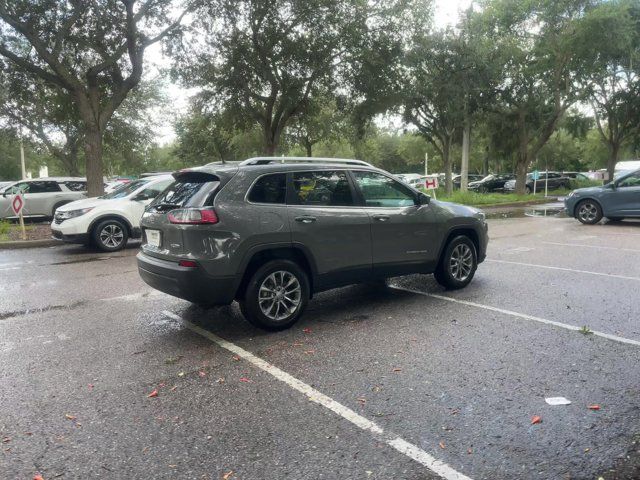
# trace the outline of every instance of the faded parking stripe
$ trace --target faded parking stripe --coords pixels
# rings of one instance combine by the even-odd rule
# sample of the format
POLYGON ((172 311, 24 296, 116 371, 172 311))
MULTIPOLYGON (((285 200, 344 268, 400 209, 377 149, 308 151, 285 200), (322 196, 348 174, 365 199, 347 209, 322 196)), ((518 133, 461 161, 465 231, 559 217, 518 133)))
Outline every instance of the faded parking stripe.
MULTIPOLYGON (((449 297, 396 286, 390 286, 389 288, 434 298, 464 305, 475 307, 515 317, 554 326, 568 330, 575 331, 581 331, 581 327, 579 327, 534 316, 500 308, 464 300, 461 300, 449 297)), ((636 346, 640 346, 640 341, 601 332, 597 331, 589 330, 590 334, 617 342, 636 346)))
POLYGON ((373 434, 376 438, 385 443, 404 455, 421 464, 445 480, 470 480, 472 479, 457 471, 445 463, 436 459, 425 451, 401 438, 386 432, 374 422, 369 420, 277 367, 244 349, 184 319, 175 313, 165 310, 161 314, 180 322, 192 331, 240 357, 284 383, 293 389, 303 394, 310 400, 330 410, 360 428, 373 434))

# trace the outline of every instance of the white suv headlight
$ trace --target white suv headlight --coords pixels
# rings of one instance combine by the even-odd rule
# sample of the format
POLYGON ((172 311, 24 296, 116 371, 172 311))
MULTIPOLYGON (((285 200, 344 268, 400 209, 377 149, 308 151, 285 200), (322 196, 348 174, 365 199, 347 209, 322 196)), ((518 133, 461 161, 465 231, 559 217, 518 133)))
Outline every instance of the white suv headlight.
POLYGON ((94 207, 90 207, 88 208, 65 211, 57 211, 55 216, 60 219, 65 220, 78 217, 83 215, 94 209, 94 207))

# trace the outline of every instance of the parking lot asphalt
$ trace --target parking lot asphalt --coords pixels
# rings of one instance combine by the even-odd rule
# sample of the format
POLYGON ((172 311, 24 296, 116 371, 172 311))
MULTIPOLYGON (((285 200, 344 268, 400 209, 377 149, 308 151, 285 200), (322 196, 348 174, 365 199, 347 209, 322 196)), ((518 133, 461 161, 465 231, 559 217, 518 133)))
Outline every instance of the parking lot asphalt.
POLYGON ((149 289, 138 277, 135 263, 136 245, 112 255, 73 246, 0 252, 0 478, 31 479, 38 472, 45 478, 326 479, 436 479, 557 479, 638 478, 637 451, 640 439, 640 312, 637 293, 640 283, 640 223, 628 222, 583 226, 571 218, 522 218, 491 220, 489 255, 466 290, 446 293, 429 275, 390 280, 388 287, 362 285, 326 292, 314 297, 301 321, 288 331, 268 334, 245 323, 236 305, 205 310, 149 289), (568 397, 571 405, 549 406, 545 397, 568 397))

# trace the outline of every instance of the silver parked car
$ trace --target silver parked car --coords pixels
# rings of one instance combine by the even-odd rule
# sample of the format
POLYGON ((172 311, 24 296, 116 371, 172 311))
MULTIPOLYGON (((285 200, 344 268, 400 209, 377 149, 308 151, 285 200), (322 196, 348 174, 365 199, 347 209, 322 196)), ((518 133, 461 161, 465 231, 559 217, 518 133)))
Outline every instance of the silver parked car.
POLYGON ((22 192, 25 202, 23 213, 24 217, 53 217, 57 208, 70 202, 81 199, 86 197, 87 182, 85 178, 67 177, 50 177, 48 178, 26 179, 14 183, 4 188, 0 197, 0 218, 11 218, 15 216, 10 204, 11 198, 15 193, 22 192))

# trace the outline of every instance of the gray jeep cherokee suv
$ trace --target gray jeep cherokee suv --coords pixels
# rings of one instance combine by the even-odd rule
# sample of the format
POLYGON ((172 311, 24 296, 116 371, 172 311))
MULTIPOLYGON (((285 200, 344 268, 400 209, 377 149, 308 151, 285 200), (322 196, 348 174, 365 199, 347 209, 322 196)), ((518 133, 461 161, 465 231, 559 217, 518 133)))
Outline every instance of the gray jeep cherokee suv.
POLYGON ((434 200, 402 183, 388 173, 361 161, 354 160, 260 157, 234 165, 208 165, 174 173, 175 181, 148 206, 142 218, 143 246, 137 258, 140 275, 146 283, 163 292, 203 305, 225 305, 237 300, 246 319, 264 329, 277 330, 289 327, 300 317, 313 293, 349 284, 415 273, 434 273, 438 282, 450 289, 462 288, 470 282, 479 263, 485 259, 488 237, 484 214, 477 209, 434 200))

